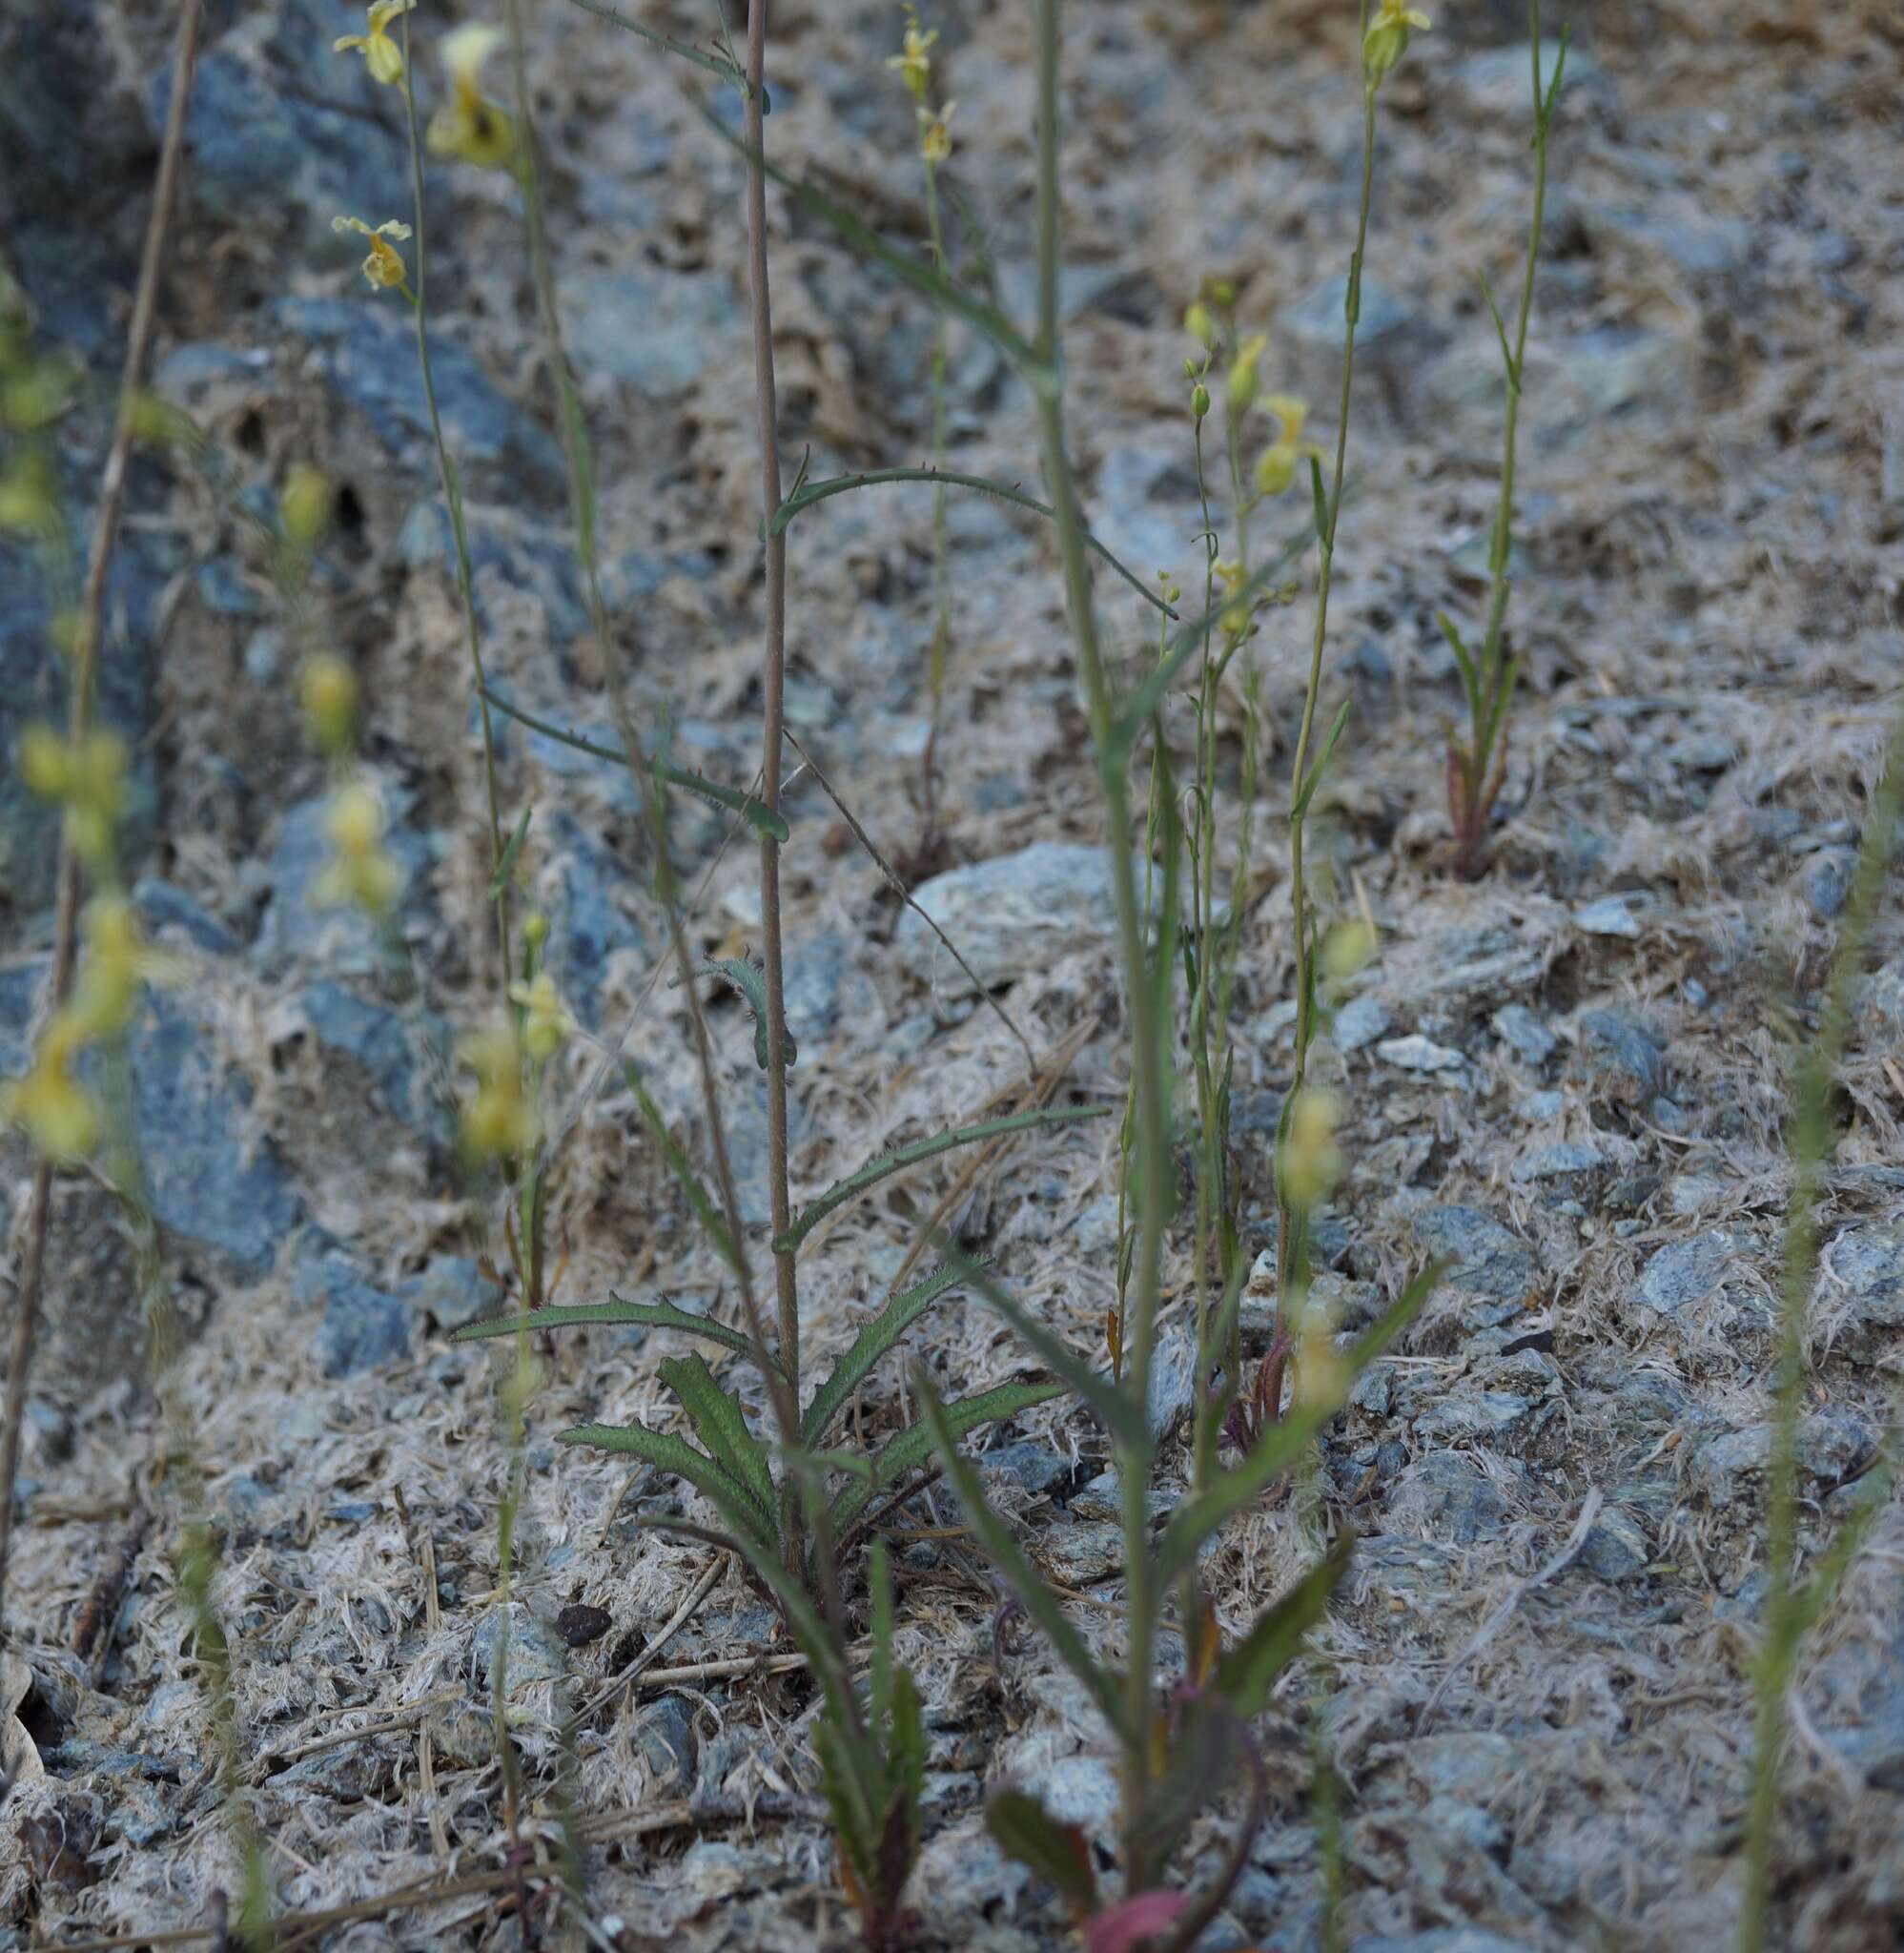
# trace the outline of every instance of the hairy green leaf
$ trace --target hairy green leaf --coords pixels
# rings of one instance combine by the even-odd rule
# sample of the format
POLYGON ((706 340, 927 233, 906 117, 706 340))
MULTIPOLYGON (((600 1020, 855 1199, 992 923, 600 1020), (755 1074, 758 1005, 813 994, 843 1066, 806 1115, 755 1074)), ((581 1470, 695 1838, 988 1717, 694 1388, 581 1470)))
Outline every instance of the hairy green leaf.
POLYGON ((1433 1263, 1409 1284, 1392 1308, 1354 1345, 1344 1360, 1344 1382, 1339 1390, 1308 1403, 1293 1405, 1280 1421, 1266 1431, 1249 1456, 1177 1507, 1157 1544, 1153 1574, 1160 1590, 1165 1589, 1195 1563, 1198 1551, 1229 1516, 1248 1504, 1294 1464, 1309 1442, 1340 1408, 1349 1386, 1415 1316, 1439 1279, 1441 1267, 1433 1263))
MULTIPOLYGON (((629 1059, 623 1066, 624 1079, 635 1096, 643 1120, 658 1145, 698 1221, 721 1256, 737 1274, 742 1271, 739 1252, 724 1215, 704 1185, 686 1152, 672 1135, 637 1065, 629 1059)), ((744 1337, 737 1347, 751 1350, 751 1344, 744 1337)))
POLYGON ((975 1471, 958 1449, 959 1435, 952 1426, 947 1408, 923 1374, 917 1381, 926 1429, 945 1467, 951 1484, 990 1559, 1067 1667, 1089 1691, 1113 1730, 1128 1739, 1127 1710, 1113 1675, 1094 1658, 1081 1635, 1072 1624, 1056 1595, 1033 1566, 1003 1518, 991 1506, 975 1471))
POLYGON ((932 1136, 879 1156, 832 1186, 804 1208, 788 1226, 774 1237, 772 1245, 777 1254, 796 1248, 821 1221, 864 1191, 906 1168, 957 1148, 1022 1131, 1105 1117, 1111 1108, 1103 1106, 1044 1108, 1013 1115, 932 1136))
POLYGON ((1242 1641, 1221 1655, 1208 1686, 1244 1718, 1266 1711, 1275 1682, 1299 1655, 1304 1635, 1325 1614, 1330 1597, 1348 1569, 1355 1536, 1346 1531, 1339 1536, 1324 1558, 1264 1612, 1242 1641))
POLYGON ((629 1326, 679 1330, 699 1336, 749 1355, 754 1352, 749 1339, 742 1332, 716 1321, 680 1308, 669 1303, 633 1304, 615 1297, 604 1304, 551 1307, 514 1316, 481 1321, 459 1326, 450 1339, 454 1344, 496 1338, 526 1331, 559 1330, 581 1326, 629 1326))
POLYGON ((902 1293, 891 1297, 865 1325, 812 1400, 802 1419, 802 1439, 809 1448, 822 1443, 836 1414, 879 1359, 896 1345, 908 1329, 945 1292, 963 1279, 961 1270, 944 1266, 902 1293))
POLYGON ((634 1456, 690 1484, 713 1503, 738 1537, 773 1555, 778 1550, 778 1533, 772 1520, 722 1465, 681 1437, 654 1431, 639 1424, 622 1427, 589 1424, 558 1432, 558 1443, 575 1444, 634 1456))
POLYGON ((1089 1842, 1080 1827, 1054 1819, 1036 1797, 1016 1790, 1004 1790, 987 1800, 984 1825, 1002 1850, 1054 1888, 1076 1917, 1087 1918, 1096 1912, 1098 1903, 1095 1871, 1089 1842))
MULTIPOLYGON (((829 1519, 836 1537, 842 1537, 883 1490, 899 1485, 910 1474, 925 1467, 937 1448, 924 1426, 913 1426, 891 1438, 874 1455, 870 1475, 844 1488, 829 1509, 829 1519)), ((1062 1393, 1058 1385, 1012 1383, 940 1407, 949 1429, 959 1438, 984 1424, 1009 1418, 1062 1393)))
MULTIPOLYGON (((774 536, 783 533, 796 514, 817 503, 854 489, 898 483, 930 483, 971 489, 1054 520, 1054 509, 1002 480, 940 468, 892 467, 836 477, 796 487, 778 507, 770 526, 774 536)), ((1175 621, 1177 613, 1095 537, 1086 532, 1085 546, 1097 555, 1149 603, 1175 621)))
MULTIPOLYGON (((702 966, 704 972, 721 976, 745 1000, 753 1018, 755 1056, 758 1067, 765 1072, 769 1066, 768 1011, 763 972, 747 958, 716 958, 702 966)), ((797 1047, 791 1032, 782 1025, 784 1069, 791 1070, 797 1062, 797 1047)))
POLYGON ((659 1367, 660 1379, 679 1396, 705 1448, 759 1504, 770 1527, 777 1500, 766 1452, 748 1427, 739 1399, 722 1389, 699 1352, 665 1360, 659 1367))

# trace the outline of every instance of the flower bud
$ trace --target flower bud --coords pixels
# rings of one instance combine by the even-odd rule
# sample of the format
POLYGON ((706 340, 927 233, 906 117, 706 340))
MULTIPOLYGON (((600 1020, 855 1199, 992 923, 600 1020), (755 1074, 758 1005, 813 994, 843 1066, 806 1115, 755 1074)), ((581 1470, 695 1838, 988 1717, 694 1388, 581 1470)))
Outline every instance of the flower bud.
POLYGON ((352 739, 358 693, 357 681, 349 666, 335 653, 316 653, 305 662, 299 678, 303 710, 316 743, 327 756, 336 757, 347 750, 352 739))
POLYGON ((1193 389, 1191 402, 1194 417, 1199 421, 1208 416, 1211 408, 1211 398, 1207 387, 1199 382, 1193 389))
POLYGON ((300 550, 314 548, 329 525, 333 504, 333 492, 330 483, 319 471, 305 464, 293 469, 280 497, 280 518, 285 538, 300 550))
POLYGON ((1198 301, 1191 304, 1186 312, 1184 321, 1186 330, 1207 351, 1215 344, 1215 325, 1207 306, 1198 301))

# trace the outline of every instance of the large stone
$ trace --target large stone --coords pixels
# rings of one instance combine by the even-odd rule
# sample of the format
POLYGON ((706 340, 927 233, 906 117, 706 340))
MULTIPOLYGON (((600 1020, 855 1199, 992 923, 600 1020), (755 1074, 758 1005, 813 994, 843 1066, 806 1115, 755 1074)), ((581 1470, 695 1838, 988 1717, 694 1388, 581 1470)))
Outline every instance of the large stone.
POLYGON ((355 1061, 368 1077, 374 1104, 401 1121, 445 1143, 449 1137, 448 1114, 431 1092, 428 1048, 433 1042, 440 1056, 447 1056, 447 1027, 432 1016, 416 1019, 360 997, 336 982, 320 981, 310 986, 300 997, 303 1015, 319 1045, 355 1061))
POLYGON ((1651 1258, 1642 1275, 1638 1289, 1639 1299, 1652 1309, 1672 1315, 1704 1300, 1721 1282, 1740 1244, 1734 1236, 1724 1229, 1712 1229, 1666 1245, 1651 1258))
POLYGON ((743 321, 739 299, 722 276, 641 265, 590 271, 569 278, 563 287, 568 341, 578 368, 584 378, 601 373, 657 400, 673 402, 689 393, 714 362, 732 362, 743 351, 743 321))
MULTIPOLYGON (((1084 946, 1110 942, 1116 918, 1110 862, 1103 848, 1044 840, 1013 853, 952 870, 921 885, 914 899, 953 942, 981 983, 990 988, 1003 986, 1084 946)), ((908 908, 895 933, 895 950, 910 970, 942 996, 956 997, 972 994, 972 982, 917 914, 908 908)))
POLYGON ((352 1375, 407 1358, 409 1351, 409 1307, 402 1296, 381 1289, 361 1275, 341 1248, 322 1249, 303 1264, 295 1287, 297 1301, 306 1307, 321 1303, 323 1313, 316 1341, 322 1373, 335 1378, 352 1375))
POLYGON ((1443 1279, 1452 1286, 1505 1301, 1521 1301, 1538 1279, 1539 1265, 1535 1253, 1499 1223, 1480 1209, 1461 1204, 1431 1207, 1415 1218, 1414 1233, 1423 1247, 1449 1264, 1443 1279))
POLYGON ((1465 1452, 1434 1451, 1417 1461, 1399 1475, 1389 1495, 1384 1515, 1384 1530, 1463 1547, 1500 1532, 1509 1519, 1509 1505, 1492 1479, 1465 1452))

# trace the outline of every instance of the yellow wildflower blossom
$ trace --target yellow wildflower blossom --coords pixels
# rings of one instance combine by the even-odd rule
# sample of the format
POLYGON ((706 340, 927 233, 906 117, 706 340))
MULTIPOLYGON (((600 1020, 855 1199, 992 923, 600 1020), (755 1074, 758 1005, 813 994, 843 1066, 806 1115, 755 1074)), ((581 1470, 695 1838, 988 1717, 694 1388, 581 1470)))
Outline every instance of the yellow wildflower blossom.
POLYGON ((403 872, 382 847, 384 825, 382 807, 374 790, 360 780, 344 786, 333 796, 325 819, 325 831, 335 853, 313 885, 311 899, 318 907, 357 906, 376 917, 388 913, 403 886, 403 872))
POLYGON ((523 1043, 531 1059, 540 1064, 547 1061, 566 1037, 576 1030, 575 1021, 563 1008, 552 976, 542 971, 531 981, 512 983, 509 993, 511 999, 524 1009, 523 1043))
POLYGON ((902 53, 888 60, 888 67, 897 72, 908 89, 922 104, 930 84, 932 62, 930 51, 939 39, 938 30, 921 31, 915 10, 908 9, 910 23, 905 31, 902 53))
POLYGON ((937 113, 933 114, 922 108, 920 112, 920 153, 923 159, 935 168, 950 160, 952 147, 948 125, 956 106, 956 102, 947 102, 937 113))
POLYGON ((1281 1162, 1282 1191, 1293 1208, 1305 1211, 1327 1194, 1342 1171, 1342 1157, 1335 1140, 1342 1107, 1336 1094, 1325 1088, 1306 1086, 1300 1091, 1291 1109, 1281 1162))
POLYGON ((175 981, 183 973, 176 960, 152 949, 143 939, 133 905, 125 896, 113 894, 94 897, 82 916, 88 951, 80 968, 71 1010, 73 1019, 88 1040, 116 1037, 130 1022, 143 983, 175 981))
POLYGON ((336 653, 322 652, 307 658, 300 673, 301 701, 305 718, 320 750, 334 758, 349 749, 357 704, 357 681, 349 665, 336 653))
POLYGON ((93 730, 72 745, 65 741, 50 726, 36 724, 25 730, 19 747, 20 773, 31 791, 43 798, 63 803, 75 847, 86 861, 98 862, 111 847, 113 832, 124 804, 128 754, 124 739, 109 730, 93 730))
POLYGON ((362 264, 364 277, 376 288, 407 288, 407 269, 400 255, 389 239, 406 240, 412 234, 409 225, 393 219, 374 228, 361 219, 352 216, 339 216, 333 218, 333 230, 338 234, 358 233, 369 239, 369 252, 362 264))
POLYGON ((1229 372, 1228 394, 1231 410, 1239 415, 1247 411, 1256 399, 1259 385, 1259 367, 1261 356, 1267 347, 1267 335, 1258 334, 1245 340, 1239 346, 1229 372))
POLYGON ((1433 24, 1428 16, 1403 0, 1382 0, 1379 13, 1366 31, 1362 47, 1365 81, 1371 91, 1390 72, 1407 51, 1412 29, 1428 30, 1433 24))
POLYGON ((340 37, 333 43, 333 51, 360 51, 373 80, 389 86, 402 80, 403 57, 399 42, 389 33, 390 25, 401 15, 415 9, 416 0, 376 0, 367 7, 367 33, 340 37))
POLYGON ((1322 451, 1318 444, 1302 438, 1308 411, 1306 404, 1293 396, 1279 394, 1266 397, 1262 404, 1281 422, 1279 438, 1259 458, 1255 475, 1259 493, 1266 497, 1280 496, 1294 483, 1300 463, 1309 457, 1321 458, 1322 451))
POLYGON ((463 1109, 461 1129, 464 1145, 474 1154, 491 1157, 520 1157, 531 1151, 540 1136, 539 1120, 523 1086, 520 1050, 513 1031, 500 1026, 479 1034, 462 1044, 461 1057, 477 1074, 478 1089, 463 1109))
POLYGON ((334 498, 333 486, 321 471, 305 463, 293 468, 279 496, 279 519, 285 538, 299 549, 314 549, 329 525, 334 498))
POLYGON ((452 97, 434 113, 428 129, 428 145, 435 154, 456 156, 482 167, 503 167, 514 152, 514 127, 507 113, 483 96, 481 86, 481 68, 502 38, 501 31, 483 23, 468 23, 448 34, 441 47, 441 60, 452 84, 452 97))
POLYGON ((24 443, 16 445, 0 479, 0 530, 42 537, 53 535, 59 527, 59 512, 51 457, 41 445, 24 443))
POLYGON ((76 1162, 88 1156, 97 1142, 101 1123, 92 1096, 72 1077, 72 1064, 86 1041, 82 1026, 72 1011, 61 1011, 47 1022, 30 1072, 0 1086, 0 1125, 16 1124, 24 1129, 43 1157, 60 1162, 76 1162))

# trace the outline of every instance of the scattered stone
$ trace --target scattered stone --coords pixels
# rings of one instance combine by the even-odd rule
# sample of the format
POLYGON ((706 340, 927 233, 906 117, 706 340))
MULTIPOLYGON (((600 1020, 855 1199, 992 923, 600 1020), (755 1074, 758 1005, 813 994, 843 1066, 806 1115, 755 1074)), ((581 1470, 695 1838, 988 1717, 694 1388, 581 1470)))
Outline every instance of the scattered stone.
POLYGON ((1510 1392, 1493 1389, 1456 1390, 1415 1420, 1415 1437, 1425 1443, 1450 1444, 1461 1440, 1502 1446, 1509 1432, 1533 1414, 1535 1400, 1510 1392))
POLYGON ((635 1719, 633 1734, 635 1744, 648 1769, 656 1790, 685 1796, 693 1790, 699 1770, 699 1745, 691 1708, 677 1696, 668 1695, 645 1705, 635 1719))
MULTIPOLYGON (((1109 861, 1102 848, 1049 841, 1035 843, 1016 853, 952 870, 926 882, 915 893, 915 900, 952 939, 981 983, 994 989, 1092 942, 1109 942, 1116 924, 1109 861)), ((972 995, 972 983, 916 913, 907 909, 893 936, 895 952, 915 976, 945 997, 972 995)))
POLYGON ((1373 996, 1360 996, 1349 1000, 1336 1013, 1331 1033, 1332 1040, 1340 1052, 1346 1054, 1360 1050, 1384 1036, 1392 1020, 1386 1008, 1373 996))
POLYGON ((566 1646, 573 1648, 588 1645, 603 1636, 613 1624, 612 1615, 604 1608, 583 1603, 567 1603, 558 1612, 556 1629, 566 1646))
POLYGON ((1666 1245, 1653 1256, 1641 1276, 1638 1298, 1649 1307, 1666 1314, 1674 1314, 1704 1300, 1719 1285, 1740 1244, 1727 1229, 1712 1229, 1666 1245))
MULTIPOLYGON (((1339 357, 1343 337, 1347 288, 1346 275, 1338 274, 1322 281, 1279 313, 1277 322, 1280 333, 1305 349, 1339 357)), ((1361 283, 1357 340, 1358 351, 1381 352, 1394 349, 1402 340, 1422 340, 1428 330, 1419 316, 1406 308, 1388 289, 1372 277, 1364 276, 1361 283)))
POLYGON ((1073 1468, 1068 1460, 1047 1446, 1021 1440, 980 1454, 976 1461, 983 1470, 1007 1476, 1034 1496, 1042 1494, 1070 1474, 1073 1468))
POLYGON ((1574 927, 1585 934, 1605 936, 1615 936, 1637 940, 1641 934, 1640 926, 1625 896, 1611 895, 1589 902, 1575 909, 1571 918, 1574 927))
MULTIPOLYGON (((312 900, 313 891, 330 857, 331 847, 325 832, 326 799, 318 795, 291 807, 282 814, 268 869, 271 895, 264 912, 254 950, 268 972, 275 972, 294 961, 320 963, 329 971, 343 963, 368 971, 381 966, 370 923, 353 910, 318 908, 312 900)), ((385 795, 391 825, 385 845, 407 877, 399 903, 404 913, 415 913, 425 897, 433 852, 427 839, 399 823, 402 809, 399 796, 385 795)))
MULTIPOLYGON (((1768 1421, 1716 1435, 1700 1448, 1688 1468, 1688 1481, 1716 1508, 1731 1504, 1748 1483, 1760 1477, 1771 1460, 1774 1427, 1768 1421)), ((1871 1459, 1877 1434, 1863 1419, 1844 1410, 1829 1410, 1805 1418, 1799 1433, 1798 1461, 1801 1471, 1818 1484, 1838 1485, 1871 1459)))
POLYGON ((405 1286, 405 1295, 433 1320, 439 1329, 449 1333, 469 1324, 502 1314, 506 1296, 504 1289, 482 1271, 476 1262, 464 1257, 440 1254, 432 1257, 421 1274, 405 1286))
POLYGON ((785 1008, 788 1026, 798 1041, 816 1040, 832 1030, 839 1016, 842 985, 849 970, 850 939, 836 932, 828 932, 801 941, 788 953, 785 968, 785 1008))
MULTIPOLYGON (((1464 56, 1453 65, 1452 79, 1473 108, 1503 115, 1524 112, 1527 109, 1531 70, 1530 44, 1525 37, 1518 44, 1488 48, 1464 56)), ((1567 47, 1560 99, 1571 103, 1580 90, 1598 81, 1600 72, 1592 57, 1576 44, 1567 47)), ((1538 47, 1543 82, 1549 84, 1562 56, 1560 40, 1545 36, 1538 47)))
POLYGON ((1147 1403, 1148 1420, 1153 1439, 1161 1442, 1190 1411, 1195 1399, 1196 1350, 1194 1335, 1182 1321, 1170 1321, 1159 1326, 1154 1347, 1147 1403))
POLYGON ((740 305, 728 282, 720 277, 642 264, 634 267, 592 270, 567 278, 563 288, 571 348, 583 371, 604 374, 657 400, 674 401, 688 393, 711 362, 737 358, 742 328, 740 305))
POLYGON ((1519 1155, 1510 1169, 1510 1180, 1518 1185, 1544 1182, 1572 1182, 1580 1177, 1594 1173, 1607 1163, 1605 1153, 1590 1141, 1557 1141, 1519 1155))
POLYGON ((1418 1460, 1398 1475, 1388 1496, 1384 1518, 1385 1530, 1463 1547, 1501 1531, 1510 1514, 1507 1502, 1490 1476, 1466 1452, 1437 1451, 1418 1460))
POLYGON ((1835 1236, 1820 1252, 1815 1308, 1826 1320, 1835 1317, 1857 1327, 1894 1330, 1904 1326, 1904 1231, 1894 1225, 1853 1223, 1835 1236))
POLYGON ((1453 1287, 1508 1302, 1521 1302, 1539 1278, 1539 1263, 1533 1251, 1484 1211, 1462 1204, 1431 1207, 1414 1218, 1415 1238, 1430 1254, 1450 1264, 1443 1279, 1453 1287))
POLYGON ((1612 1581, 1627 1579, 1643 1570, 1651 1558, 1649 1544, 1637 1520, 1620 1507, 1607 1505, 1588 1531, 1580 1554, 1582 1564, 1602 1579, 1612 1581))
POLYGON ((1649 1027, 1624 1011, 1601 1009, 1582 1012, 1576 1021, 1579 1054, 1600 1088, 1618 1102, 1641 1103, 1657 1094, 1663 1081, 1663 1042, 1649 1027))
POLYGON ((1517 1116, 1527 1124, 1541 1124, 1560 1118, 1565 1111, 1566 1102, 1565 1094, 1557 1089, 1545 1089, 1524 1095, 1518 1102, 1516 1108, 1517 1116))
POLYGON ((642 953, 645 946, 642 930, 616 898, 632 886, 633 877, 609 846, 564 811, 557 809, 548 824, 552 844, 538 882, 538 900, 551 926, 546 956, 549 969, 579 1016, 592 1017, 599 1009, 601 990, 614 956, 621 952, 642 953))
POLYGON ((341 1249, 331 1246, 307 1259, 297 1274, 294 1291, 298 1304, 307 1308, 320 1301, 324 1311, 316 1345, 324 1375, 343 1377, 405 1359, 409 1354, 409 1308, 403 1297, 379 1289, 363 1277, 341 1249))
POLYGON ((1052 1576, 1066 1586, 1079 1589, 1122 1571, 1125 1563, 1125 1547, 1121 1523, 1112 1518, 1053 1526, 1035 1539, 1037 1554, 1052 1576))
POLYGON ((1049 1812, 1061 1823, 1077 1825, 1088 1837, 1108 1839, 1114 1834, 1122 1803, 1116 1771, 1104 1758, 1087 1754, 1061 1758, 1039 1776, 1037 1790, 1049 1812))
POLYGON ((419 1022, 392 1009, 363 999, 338 983, 324 979, 306 988, 299 1000, 305 1021, 321 1046, 354 1059, 370 1078, 373 1101, 408 1126, 425 1130, 445 1145, 450 1136, 448 1112, 432 1098, 427 1068, 418 1048, 420 1038, 433 1039, 440 1052, 447 1049, 448 1034, 441 1020, 433 1018, 419 1022))
POLYGON ((1460 1051, 1436 1043, 1422 1034, 1416 1033, 1400 1038, 1384 1039, 1376 1045, 1377 1055, 1384 1061, 1402 1069, 1419 1073, 1434 1073, 1460 1070, 1466 1061, 1460 1051))
POLYGON ((1804 898, 1814 918, 1821 922, 1835 920, 1845 906, 1855 872, 1857 857, 1854 850, 1843 846, 1821 849, 1803 871, 1800 879, 1804 898))
POLYGON ((1522 1004, 1509 1003, 1495 1011, 1489 1020, 1497 1034, 1518 1056, 1530 1064, 1539 1065, 1551 1056, 1558 1044, 1557 1037, 1533 1011, 1522 1004))
POLYGON ((149 932, 159 937, 174 930, 197 947, 216 956, 235 955, 241 947, 238 938, 183 891, 151 874, 140 878, 132 894, 149 932))
MULTIPOLYGON (((556 1628, 538 1617, 522 1602, 509 1602, 507 1610, 509 1623, 506 1660, 506 1686, 511 1698, 534 1683, 563 1678, 568 1672, 568 1647, 556 1628)), ((492 1675, 501 1634, 502 1610, 491 1606, 479 1625, 472 1641, 472 1657, 476 1677, 486 1684, 492 1675)))

